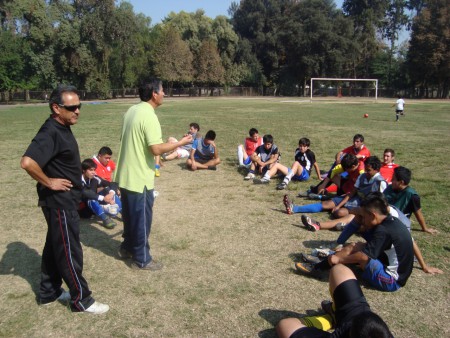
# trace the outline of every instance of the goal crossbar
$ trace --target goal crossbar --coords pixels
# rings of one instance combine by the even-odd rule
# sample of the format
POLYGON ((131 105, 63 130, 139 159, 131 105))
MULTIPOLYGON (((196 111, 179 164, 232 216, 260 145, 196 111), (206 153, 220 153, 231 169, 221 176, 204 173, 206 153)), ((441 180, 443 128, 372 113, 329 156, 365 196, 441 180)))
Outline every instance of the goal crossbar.
POLYGON ((311 78, 310 85, 310 102, 312 102, 313 98, 313 92, 314 88, 313 87, 313 83, 315 80, 322 81, 327 81, 346 82, 363 82, 361 81, 368 82, 374 82, 375 84, 375 101, 377 101, 378 91, 378 79, 365 79, 345 78, 311 78))

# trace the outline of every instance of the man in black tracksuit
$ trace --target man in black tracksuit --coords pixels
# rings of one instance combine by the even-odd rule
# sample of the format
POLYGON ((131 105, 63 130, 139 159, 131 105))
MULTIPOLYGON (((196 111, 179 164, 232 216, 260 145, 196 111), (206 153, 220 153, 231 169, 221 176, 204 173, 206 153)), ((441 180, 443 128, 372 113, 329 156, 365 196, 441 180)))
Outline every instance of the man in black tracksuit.
POLYGON ((39 200, 38 204, 42 209, 48 226, 48 230, 42 256, 41 275, 41 282, 39 294, 41 304, 47 304, 56 301, 70 301, 71 307, 74 311, 100 314, 109 311, 109 306, 95 301, 92 297, 87 283, 82 274, 83 266, 83 254, 79 236, 79 216, 77 211, 81 196, 81 166, 78 145, 70 127, 77 122, 81 106, 79 98, 74 87, 70 86, 59 86, 52 92, 49 102, 51 114, 42 126, 32 141, 21 160, 21 167, 34 179, 38 182, 37 189, 39 200), (61 288, 63 279, 69 288, 70 294, 61 288))

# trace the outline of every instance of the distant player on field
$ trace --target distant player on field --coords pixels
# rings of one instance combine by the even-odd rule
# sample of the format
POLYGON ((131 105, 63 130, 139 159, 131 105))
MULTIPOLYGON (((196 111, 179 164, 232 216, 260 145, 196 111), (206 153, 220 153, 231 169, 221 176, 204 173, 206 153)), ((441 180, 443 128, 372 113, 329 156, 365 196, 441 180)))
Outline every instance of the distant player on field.
POLYGON ((405 102, 400 95, 399 95, 397 100, 395 104, 392 105, 392 107, 396 107, 396 121, 397 123, 399 119, 399 115, 404 115, 404 110, 405 102))

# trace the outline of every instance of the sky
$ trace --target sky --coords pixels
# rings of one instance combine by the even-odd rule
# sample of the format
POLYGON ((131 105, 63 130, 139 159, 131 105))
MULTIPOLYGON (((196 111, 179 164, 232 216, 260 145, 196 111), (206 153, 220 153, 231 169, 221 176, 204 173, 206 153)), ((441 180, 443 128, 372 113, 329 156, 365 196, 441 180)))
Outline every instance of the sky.
MULTIPOLYGON (((159 23, 172 11, 176 13, 181 11, 190 12, 194 12, 198 9, 202 9, 205 11, 205 15, 213 19, 219 15, 223 15, 228 16, 228 10, 232 2, 240 3, 240 0, 164 0, 152 1, 144 0, 126 0, 133 5, 135 13, 142 13, 151 18, 152 20, 152 25, 159 23)), ((335 0, 336 6, 341 7, 343 0, 335 0)))

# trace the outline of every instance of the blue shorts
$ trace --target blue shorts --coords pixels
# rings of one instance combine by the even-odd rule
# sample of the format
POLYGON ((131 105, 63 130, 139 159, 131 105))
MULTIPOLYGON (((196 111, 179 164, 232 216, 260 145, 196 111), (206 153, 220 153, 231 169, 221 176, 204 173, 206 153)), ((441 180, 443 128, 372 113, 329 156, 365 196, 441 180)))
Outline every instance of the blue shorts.
MULTIPOLYGON (((350 199, 342 206, 348 209, 353 209, 360 206, 360 199, 358 196, 354 196, 354 197, 350 199)), ((336 196, 338 197, 333 197, 332 200, 336 207, 344 198, 345 197, 340 196, 336 196)))
POLYGON ((401 286, 397 282, 391 275, 387 274, 382 263, 376 259, 370 259, 365 268, 362 275, 363 279, 369 283, 373 287, 379 290, 388 292, 392 292, 398 290, 401 286))
POLYGON ((308 180, 310 176, 308 171, 304 168, 301 174, 302 175, 294 175, 291 180, 304 181, 308 180))
POLYGON ((244 162, 243 160, 244 165, 246 165, 246 166, 251 164, 251 158, 249 155, 246 160, 245 158, 244 162))

